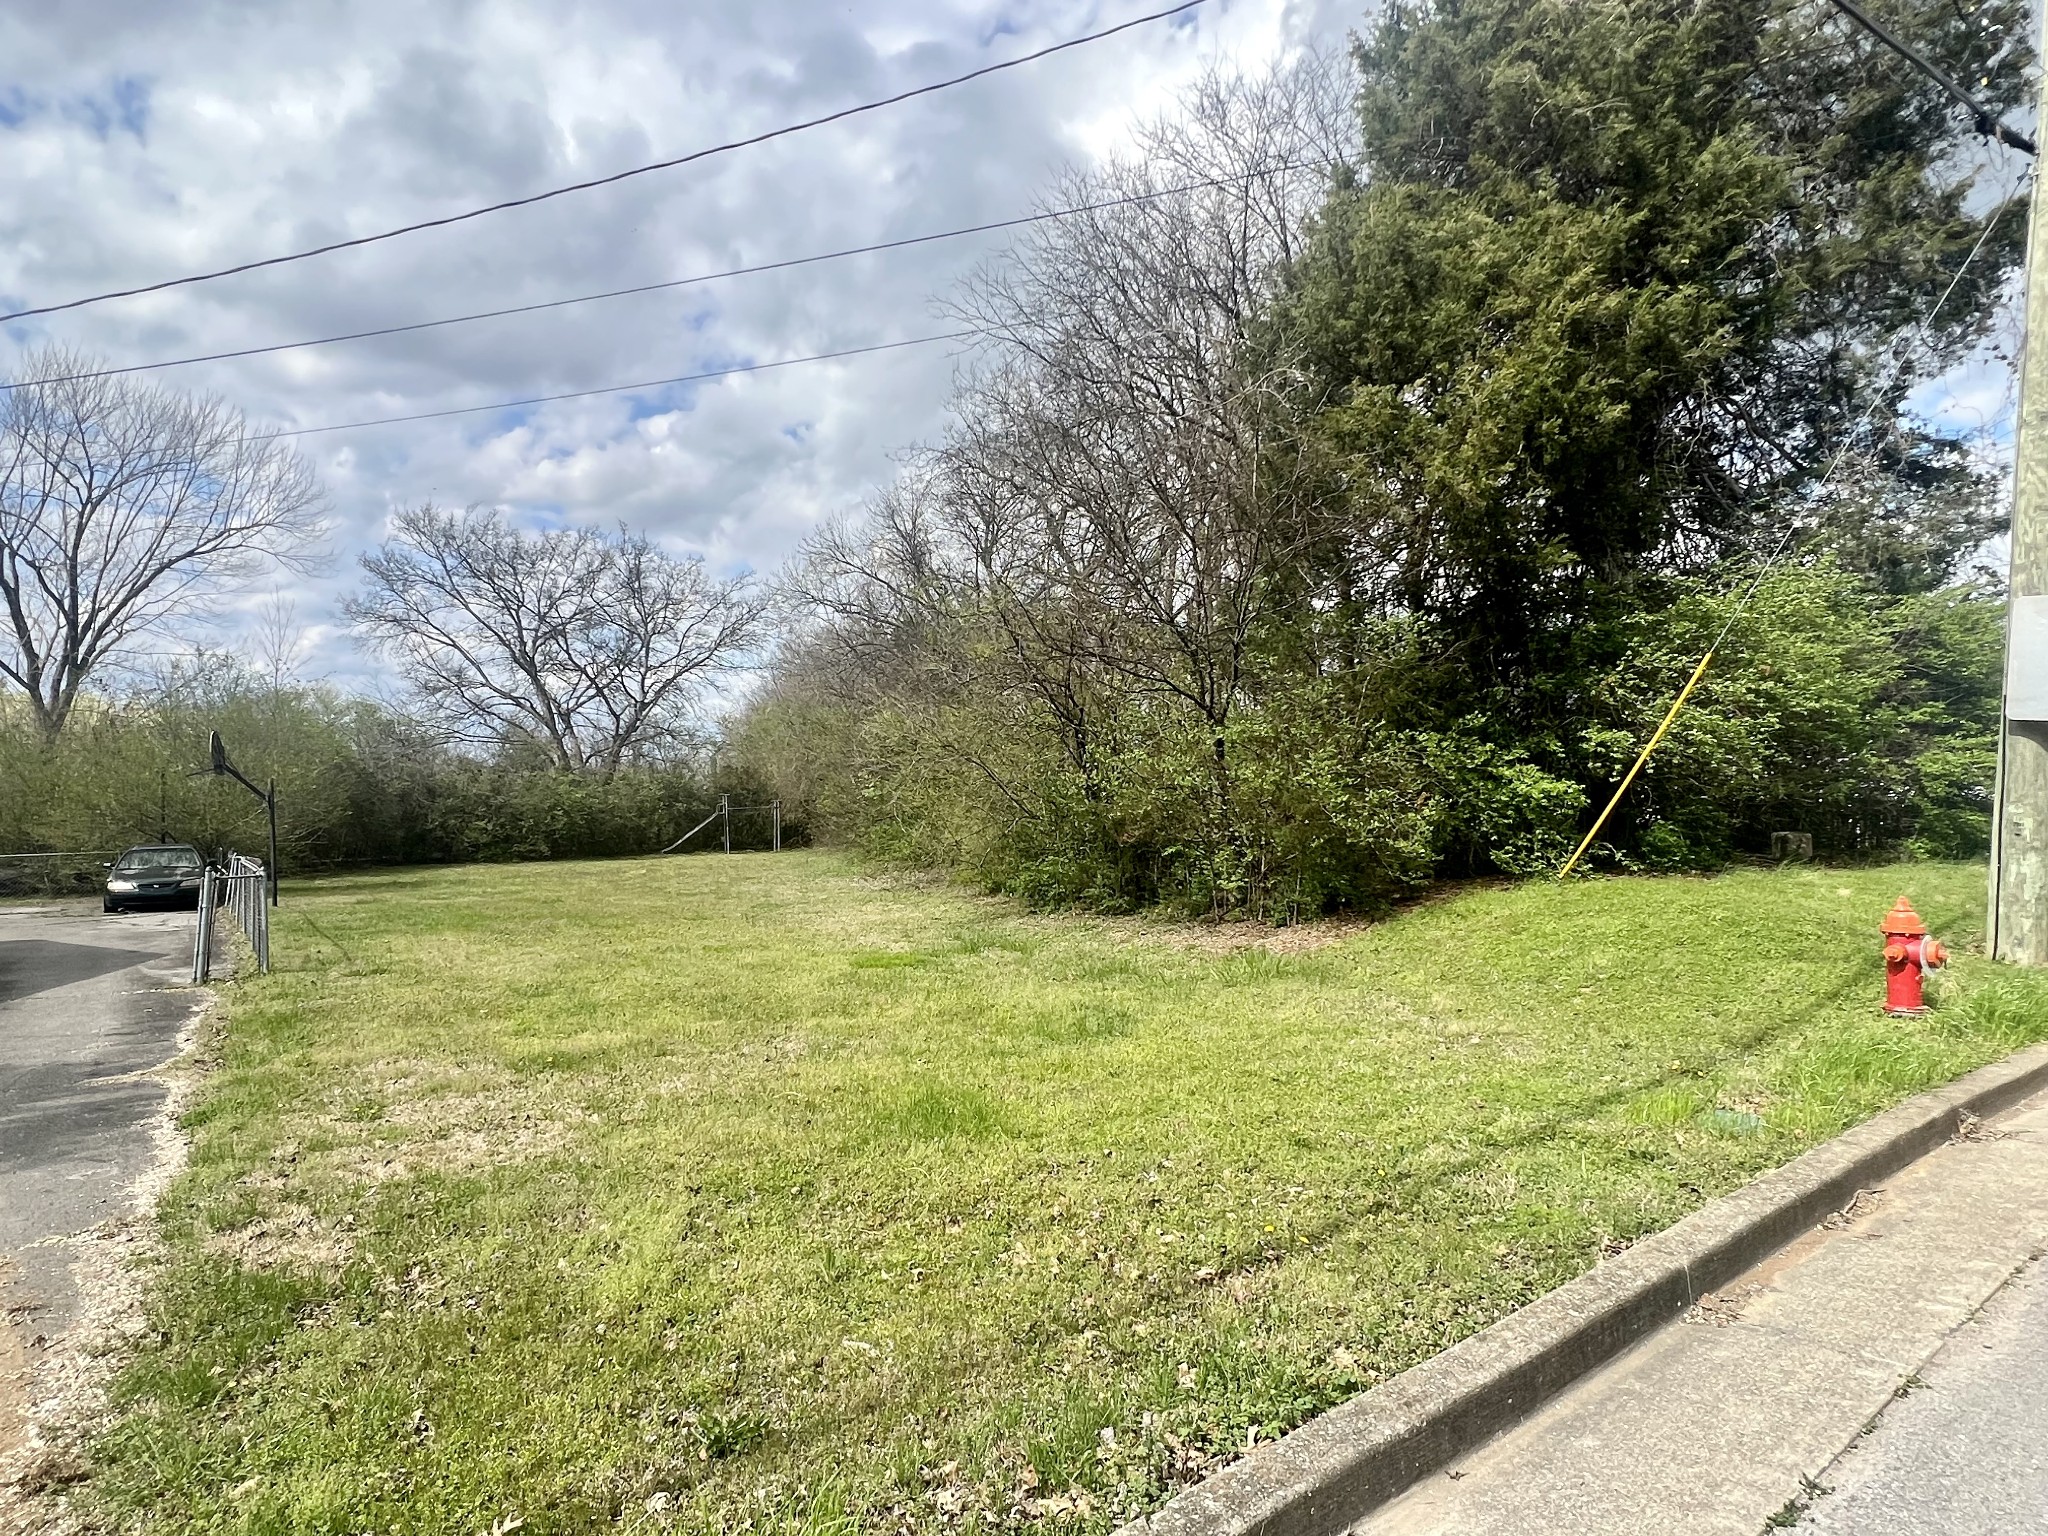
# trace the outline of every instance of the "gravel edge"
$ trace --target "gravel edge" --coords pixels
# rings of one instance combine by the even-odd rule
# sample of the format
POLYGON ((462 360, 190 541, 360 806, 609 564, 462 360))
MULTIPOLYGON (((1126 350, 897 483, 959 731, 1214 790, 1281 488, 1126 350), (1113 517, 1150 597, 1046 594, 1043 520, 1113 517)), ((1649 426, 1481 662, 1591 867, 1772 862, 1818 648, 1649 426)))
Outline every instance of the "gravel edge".
POLYGON ((125 1213, 64 1241, 74 1252, 71 1268, 81 1296, 78 1319, 71 1329, 32 1357, 19 1382, 26 1387, 26 1435, 0 1459, 0 1536, 73 1536, 84 1529, 71 1507, 70 1492, 85 1478, 87 1443, 106 1418, 107 1385, 146 1327, 143 1304, 148 1265, 162 1250, 153 1215, 160 1197, 186 1165, 190 1145, 178 1122, 205 1075, 208 1043, 218 1037, 219 997, 211 991, 194 987, 192 1012, 179 1031, 173 1056, 150 1073, 167 1087, 164 1101, 147 1123, 153 1154, 149 1167, 129 1186, 125 1213))

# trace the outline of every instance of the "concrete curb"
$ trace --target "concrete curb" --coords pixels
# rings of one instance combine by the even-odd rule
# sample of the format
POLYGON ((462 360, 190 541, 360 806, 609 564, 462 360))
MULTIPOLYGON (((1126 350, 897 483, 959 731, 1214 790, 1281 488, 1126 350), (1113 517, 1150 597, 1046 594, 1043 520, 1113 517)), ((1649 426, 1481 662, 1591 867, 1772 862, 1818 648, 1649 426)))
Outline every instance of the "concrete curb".
POLYGON ((1964 1116, 1987 1118, 2048 1087, 2048 1043, 2027 1049, 1904 1103, 1712 1203, 1442 1353, 1323 1414, 1175 1497, 1157 1512, 1124 1528, 1124 1536, 1333 1536, 1406 1488, 1506 1429, 1580 1377, 1605 1363, 1715 1290, 1955 1134, 1964 1116))

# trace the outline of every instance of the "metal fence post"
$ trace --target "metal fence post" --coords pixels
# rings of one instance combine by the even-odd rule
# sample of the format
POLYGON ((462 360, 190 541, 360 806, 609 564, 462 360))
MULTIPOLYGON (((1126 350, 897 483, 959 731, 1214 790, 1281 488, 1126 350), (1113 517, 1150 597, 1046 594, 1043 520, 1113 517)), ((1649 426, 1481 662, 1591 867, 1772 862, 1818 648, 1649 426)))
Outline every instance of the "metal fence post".
POLYGON ((730 815, 729 795, 722 795, 720 803, 723 826, 724 852, 729 856, 732 851, 732 839, 730 815))
POLYGON ((773 830, 773 840, 772 847, 773 851, 779 852, 781 844, 781 800, 777 798, 772 802, 773 830))
POLYGON ((214 888, 214 870, 209 864, 202 869, 200 898, 196 915, 194 948, 192 966, 192 983, 197 984, 205 982, 210 976, 210 952, 214 888))
POLYGON ((278 869, 276 797, 275 778, 267 780, 266 804, 268 812, 267 877, 267 889, 268 905, 273 907, 278 904, 278 869))

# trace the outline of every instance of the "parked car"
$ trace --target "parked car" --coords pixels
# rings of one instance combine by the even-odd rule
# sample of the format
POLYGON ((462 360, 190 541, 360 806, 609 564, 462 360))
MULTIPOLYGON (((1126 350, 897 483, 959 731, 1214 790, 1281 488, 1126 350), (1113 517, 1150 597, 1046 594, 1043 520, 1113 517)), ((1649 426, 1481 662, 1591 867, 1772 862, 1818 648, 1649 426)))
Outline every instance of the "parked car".
POLYGON ((196 910, 199 903, 203 862, 197 849, 189 845, 143 845, 130 848, 109 865, 103 898, 103 912, 112 913, 147 907, 182 907, 196 910))

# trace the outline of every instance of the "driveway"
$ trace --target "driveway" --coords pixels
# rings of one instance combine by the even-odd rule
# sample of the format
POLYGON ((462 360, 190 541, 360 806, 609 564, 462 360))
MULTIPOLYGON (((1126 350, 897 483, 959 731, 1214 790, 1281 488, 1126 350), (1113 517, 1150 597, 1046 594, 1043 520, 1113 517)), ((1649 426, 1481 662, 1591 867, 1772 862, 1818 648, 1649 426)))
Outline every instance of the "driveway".
POLYGON ((166 1088, 147 1074, 173 1056, 178 1035, 201 999, 187 986, 193 916, 188 912, 104 916, 80 903, 42 907, 0 907, 0 1310, 33 1333, 54 1336, 70 1326, 77 1303, 65 1239, 127 1210, 127 1191, 153 1160, 149 1118, 162 1106, 166 1088))

